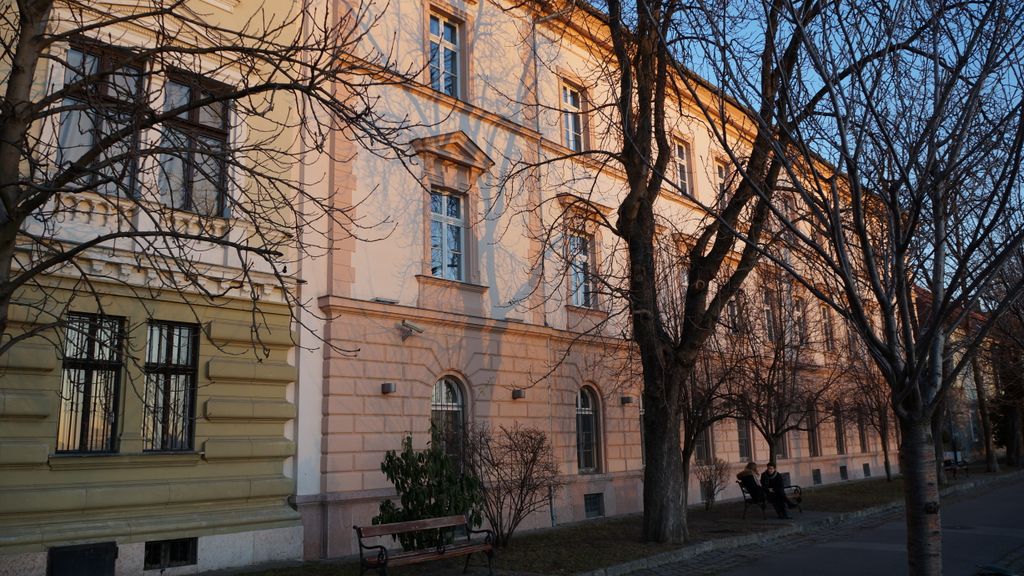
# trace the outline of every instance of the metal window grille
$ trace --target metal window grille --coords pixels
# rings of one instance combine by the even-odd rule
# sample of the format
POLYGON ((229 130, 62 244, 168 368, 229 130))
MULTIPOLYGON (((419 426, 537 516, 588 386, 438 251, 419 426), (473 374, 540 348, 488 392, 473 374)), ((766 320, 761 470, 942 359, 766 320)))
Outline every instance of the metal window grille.
POLYGON ((111 452, 115 450, 115 437, 120 390, 124 333, 124 319, 77 313, 68 315, 66 325, 58 433, 56 452, 61 453, 86 452, 111 452))
POLYGON ((581 388, 577 397, 576 415, 577 419, 577 442, 578 470, 582 473, 593 472, 597 471, 597 462, 598 458, 596 404, 593 393, 587 388, 581 388))
POLYGON ((584 494, 584 501, 585 517, 588 518, 603 517, 605 514, 603 493, 584 494))
POLYGON ((863 466, 863 474, 865 478, 870 478, 871 476, 871 468, 870 463, 864 463, 863 466))
POLYGON ((812 481, 814 485, 818 485, 822 484, 822 479, 821 470, 816 468, 817 469, 812 469, 812 481))
POLYGON ((198 326, 165 322, 152 322, 149 327, 145 371, 146 387, 142 436, 144 451, 187 451, 193 449, 196 387, 198 364, 198 326))
POLYGON ((848 468, 846 465, 840 465, 839 467, 839 471, 840 479, 843 480, 847 480, 849 479, 848 468))
POLYGON ((144 570, 162 570, 168 568, 197 564, 197 537, 170 540, 150 541, 145 543, 144 556, 144 570))
POLYGON ((461 458, 463 447, 464 419, 464 404, 462 391, 460 383, 453 377, 444 377, 437 382, 434 387, 431 404, 431 424, 434 441, 440 444, 447 455, 456 458, 461 458))

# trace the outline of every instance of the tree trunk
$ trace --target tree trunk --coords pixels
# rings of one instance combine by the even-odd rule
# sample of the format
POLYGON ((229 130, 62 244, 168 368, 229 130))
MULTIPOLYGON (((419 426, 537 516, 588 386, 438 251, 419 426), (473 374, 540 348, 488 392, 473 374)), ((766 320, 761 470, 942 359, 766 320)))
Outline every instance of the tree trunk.
POLYGON ((978 409, 982 428, 986 466, 986 472, 997 473, 999 469, 997 460, 993 444, 993 434, 991 417, 988 409, 987 394, 985 387, 983 370, 978 356, 976 355, 971 360, 973 376, 977 395, 978 409))
POLYGON ((892 473, 890 457, 889 435, 889 427, 888 418, 883 417, 880 424, 881 440, 883 453, 884 467, 887 481, 891 482, 893 478, 892 473))
MULTIPOLYGON (((936 472, 936 478, 939 485, 944 487, 947 483, 943 467, 944 446, 942 439, 942 427, 946 412, 945 408, 946 404, 944 399, 932 414, 930 425, 930 436, 933 441, 932 447, 933 451, 932 461, 936 472)), ((950 429, 951 441, 953 432, 950 429)), ((904 444, 907 441, 905 437, 904 444)))
POLYGON ((935 445, 929 421, 900 422, 903 440, 900 455, 901 471, 904 477, 905 510, 907 529, 907 548, 910 576, 938 576, 942 574, 941 546, 941 521, 936 468, 933 459, 935 445))
POLYGON ((1010 421, 1010 432, 1008 435, 1007 458, 1007 464, 1022 468, 1022 447, 1024 447, 1024 430, 1022 430, 1023 412, 1019 403, 1015 403, 1011 408, 1010 421))
POLYGON ((776 446, 777 444, 774 437, 770 437, 765 439, 768 446, 768 459, 765 464, 771 463, 775 463, 776 446))
POLYGON ((644 513, 643 522, 643 537, 645 541, 678 543, 683 541, 685 529, 685 509, 683 505, 683 482, 679 419, 678 411, 667 405, 664 398, 648 393, 650 387, 645 385, 644 404, 645 460, 643 494, 644 513), (665 425, 673 421, 676 425, 665 425))
POLYGON ((681 458, 682 472, 681 476, 682 480, 681 499, 682 529, 682 536, 684 541, 689 541, 688 522, 688 509, 690 472, 691 468, 692 454, 681 453, 681 458))

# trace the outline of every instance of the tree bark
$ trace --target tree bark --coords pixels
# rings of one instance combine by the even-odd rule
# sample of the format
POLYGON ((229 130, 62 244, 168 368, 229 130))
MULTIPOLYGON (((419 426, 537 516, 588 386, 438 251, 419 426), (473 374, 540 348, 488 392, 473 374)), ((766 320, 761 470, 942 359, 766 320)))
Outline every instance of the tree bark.
POLYGON ((942 574, 941 550, 941 520, 936 467, 933 458, 934 444, 929 420, 915 422, 901 422, 903 442, 900 452, 900 463, 905 485, 905 508, 907 531, 907 548, 910 576, 938 576, 942 574))
POLYGON ((664 542, 681 542, 685 534, 685 509, 683 505, 683 468, 680 445, 680 426, 665 425, 666 422, 678 422, 678 410, 674 409, 662 398, 645 391, 644 398, 645 465, 643 493, 644 512, 643 523, 643 537, 645 541, 664 542))
POLYGON ((891 482, 893 480, 890 457, 889 435, 889 427, 888 418, 883 417, 881 423, 880 422, 881 441, 883 453, 884 467, 887 481, 891 482))
POLYGON ((973 377, 977 396, 978 408, 982 429, 986 466, 986 472, 997 473, 999 468, 993 444, 993 434, 991 416, 988 409, 987 392, 985 388, 984 375, 978 355, 971 359, 973 377))
MULTIPOLYGON (((943 399, 933 413, 930 422, 930 433, 929 435, 932 440, 932 448, 933 454, 931 460, 934 468, 937 481, 939 485, 947 485, 947 480, 944 472, 943 465, 944 447, 942 437, 942 430, 943 422, 946 416, 946 401, 943 399)), ((951 429, 951 443, 953 432, 951 429)), ((905 437, 904 444, 907 441, 905 437)))

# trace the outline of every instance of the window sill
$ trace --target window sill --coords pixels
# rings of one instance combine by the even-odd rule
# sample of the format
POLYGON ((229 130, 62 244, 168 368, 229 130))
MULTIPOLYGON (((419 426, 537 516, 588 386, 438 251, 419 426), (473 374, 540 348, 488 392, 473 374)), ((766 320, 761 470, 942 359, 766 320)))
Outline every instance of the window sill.
POLYGON ((485 316, 485 297, 488 287, 464 282, 425 275, 416 275, 418 286, 417 306, 420 308, 480 317, 485 316))
POLYGON ((50 454, 48 464, 52 470, 72 470, 140 468, 155 467, 194 466, 200 462, 201 457, 199 453, 194 451, 187 452, 161 452, 124 454, 114 453, 82 454, 50 454))
POLYGON ((603 326, 609 315, 606 311, 594 308, 581 307, 569 304, 565 305, 567 327, 569 330, 584 333, 603 332, 603 326))

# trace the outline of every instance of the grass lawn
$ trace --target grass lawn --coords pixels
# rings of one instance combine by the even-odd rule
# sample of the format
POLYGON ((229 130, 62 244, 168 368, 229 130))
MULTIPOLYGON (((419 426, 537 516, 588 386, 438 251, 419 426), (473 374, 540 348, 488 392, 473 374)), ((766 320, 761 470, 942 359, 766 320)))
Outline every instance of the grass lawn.
MULTIPOLYGON (((495 552, 494 570, 508 574, 567 575, 617 564, 676 549, 679 545, 641 543, 641 519, 639 514, 581 522, 518 534, 508 548, 495 552)), ((804 511, 832 513, 848 512, 902 500, 902 480, 898 478, 889 483, 884 478, 838 483, 804 489, 804 511)), ((742 502, 717 503, 711 511, 705 511, 702 507, 689 509, 690 541, 696 542, 779 528, 786 524, 772 517, 770 508, 768 520, 762 520, 759 510, 749 509, 746 521, 741 519, 743 508, 742 502)), ((358 576, 358 561, 308 562, 301 565, 249 573, 254 576, 358 576)), ((431 562, 424 565, 397 568, 388 571, 397 576, 418 576, 432 574, 461 575, 463 558, 447 562, 431 562)), ((475 555, 472 561, 469 574, 486 574, 483 555, 475 555)), ((991 476, 972 466, 972 478, 991 476)), ((962 472, 954 483, 969 481, 962 472)))

